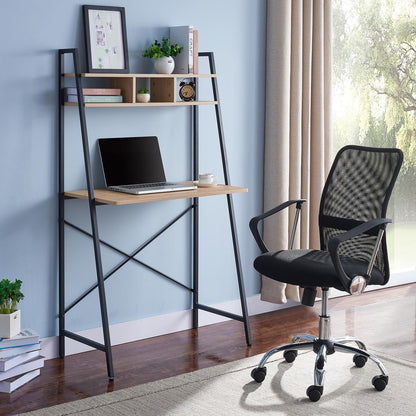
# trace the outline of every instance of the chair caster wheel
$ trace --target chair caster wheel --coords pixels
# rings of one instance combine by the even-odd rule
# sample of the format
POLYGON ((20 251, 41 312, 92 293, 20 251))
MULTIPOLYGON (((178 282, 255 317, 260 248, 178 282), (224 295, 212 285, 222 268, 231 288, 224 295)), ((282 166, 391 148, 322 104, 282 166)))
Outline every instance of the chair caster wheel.
POLYGON ((356 367, 360 368, 364 367, 368 359, 364 355, 356 354, 353 357, 353 361, 356 367))
POLYGON ((323 386, 320 386, 312 385, 310 386, 309 386, 306 392, 311 402, 317 402, 321 397, 323 393, 323 386))
POLYGON ((294 362, 298 354, 297 350, 286 350, 283 355, 286 361, 286 362, 290 363, 294 362))
POLYGON ((377 391, 383 391, 387 385, 388 383, 388 376, 380 375, 378 376, 373 377, 372 382, 373 385, 377 391))
POLYGON ((266 367, 255 367, 251 372, 251 376, 256 382, 260 383, 264 381, 267 371, 266 367))

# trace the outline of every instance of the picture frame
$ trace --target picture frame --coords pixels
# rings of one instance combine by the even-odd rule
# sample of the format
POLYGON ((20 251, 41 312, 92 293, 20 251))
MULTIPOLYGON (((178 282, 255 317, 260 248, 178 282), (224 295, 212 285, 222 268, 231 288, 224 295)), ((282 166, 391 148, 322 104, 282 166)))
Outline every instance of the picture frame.
POLYGON ((125 14, 125 7, 84 5, 83 8, 87 62, 88 72, 97 73, 129 73, 129 66, 125 14))

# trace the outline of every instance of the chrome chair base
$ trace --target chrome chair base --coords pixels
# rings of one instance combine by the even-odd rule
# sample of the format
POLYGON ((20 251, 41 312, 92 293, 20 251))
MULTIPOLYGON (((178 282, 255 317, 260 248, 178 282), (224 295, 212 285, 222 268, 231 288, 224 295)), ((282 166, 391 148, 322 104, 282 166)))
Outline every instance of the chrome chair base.
MULTIPOLYGON (((292 338, 291 343, 282 345, 274 348, 265 353, 257 367, 252 370, 251 375, 254 380, 260 383, 264 380, 267 370, 265 364, 270 357, 279 352, 283 351, 285 360, 290 363, 296 359, 299 350, 313 350, 316 354, 314 373, 314 384, 308 387, 306 392, 310 400, 314 402, 319 400, 323 393, 327 360, 327 356, 337 352, 341 352, 354 354, 353 359, 354 364, 360 368, 364 366, 369 359, 375 363, 381 371, 381 375, 373 377, 372 382, 373 386, 379 391, 384 390, 388 383, 388 374, 382 362, 374 355, 368 352, 364 343, 356 338, 348 337, 330 338, 329 333, 330 319, 326 312, 327 302, 323 298, 322 306, 323 310, 320 318, 319 337, 315 337, 309 334, 298 334, 292 338), (356 343, 357 347, 350 346, 345 344, 353 342, 356 343)), ((322 294, 327 297, 327 293, 322 294)))

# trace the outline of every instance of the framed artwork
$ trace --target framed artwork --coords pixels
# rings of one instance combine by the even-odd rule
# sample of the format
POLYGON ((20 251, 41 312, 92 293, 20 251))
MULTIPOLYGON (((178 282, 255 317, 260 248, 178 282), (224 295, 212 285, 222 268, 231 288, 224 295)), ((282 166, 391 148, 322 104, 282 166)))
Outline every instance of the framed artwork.
POLYGON ((125 10, 123 7, 96 6, 84 5, 83 7, 86 48, 88 72, 119 73, 129 73, 127 39, 126 33, 125 10))

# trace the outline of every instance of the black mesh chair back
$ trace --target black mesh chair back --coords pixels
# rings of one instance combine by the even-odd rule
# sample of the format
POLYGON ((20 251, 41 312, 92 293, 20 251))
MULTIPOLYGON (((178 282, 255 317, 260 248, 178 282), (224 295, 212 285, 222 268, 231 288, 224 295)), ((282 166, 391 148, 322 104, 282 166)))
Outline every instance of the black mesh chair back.
MULTIPOLYGON (((402 152, 397 149, 371 148, 359 146, 346 146, 340 150, 335 159, 325 185, 321 199, 319 219, 321 250, 327 250, 328 241, 333 237, 342 233, 360 224, 375 218, 385 218, 389 199, 395 182, 399 172, 403 157, 402 152)), ((370 231, 342 243, 339 248, 340 254, 369 262, 372 255, 377 237, 377 230, 370 231)), ((384 233, 381 246, 376 258, 375 265, 384 275, 384 285, 389 280, 389 270, 387 253, 386 238, 384 233)))

